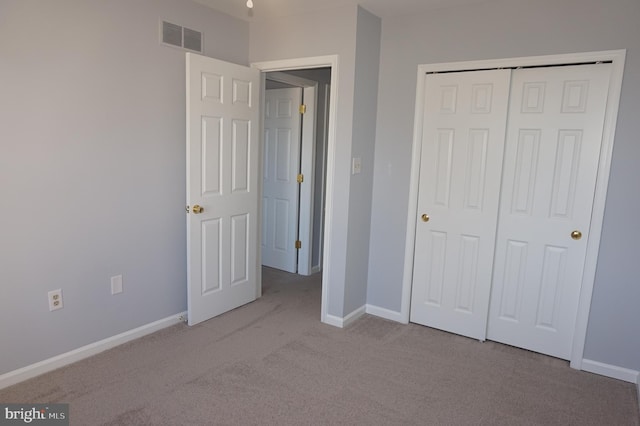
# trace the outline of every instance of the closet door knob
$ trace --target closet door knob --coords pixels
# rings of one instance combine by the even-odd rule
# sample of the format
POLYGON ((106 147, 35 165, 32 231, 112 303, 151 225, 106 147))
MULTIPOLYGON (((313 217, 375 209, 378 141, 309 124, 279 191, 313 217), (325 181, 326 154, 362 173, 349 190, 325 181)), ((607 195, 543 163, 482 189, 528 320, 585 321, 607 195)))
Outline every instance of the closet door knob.
POLYGON ((421 218, 423 222, 428 222, 430 219, 430 217, 426 214, 422 214, 421 218))
POLYGON ((575 231, 571 232, 571 238, 575 240, 580 240, 582 237, 582 233, 578 230, 573 230, 575 231))

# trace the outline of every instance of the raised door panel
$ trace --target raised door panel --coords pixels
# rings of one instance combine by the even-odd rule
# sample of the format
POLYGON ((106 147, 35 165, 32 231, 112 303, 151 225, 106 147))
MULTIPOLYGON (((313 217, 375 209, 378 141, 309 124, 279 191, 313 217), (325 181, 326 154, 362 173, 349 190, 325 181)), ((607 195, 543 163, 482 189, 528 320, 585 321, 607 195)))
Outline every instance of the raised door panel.
POLYGON ((248 239, 249 233, 249 225, 250 219, 248 214, 242 214, 231 217, 231 285, 238 285, 247 281, 249 277, 249 264, 250 254, 249 256, 250 247, 248 239))
POLYGON ((438 129, 436 143, 435 186, 433 204, 448 208, 449 203, 451 188, 453 150, 455 133, 455 129, 438 129))
POLYGON ((236 193, 246 193, 250 190, 249 186, 251 177, 250 163, 251 155, 255 155, 255 153, 251 153, 250 146, 251 123, 246 120, 232 120, 232 144, 231 151, 232 155, 231 164, 231 172, 232 176, 231 183, 231 192, 236 193))
POLYGON ((483 206, 484 196, 484 191, 486 187, 487 159, 490 133, 488 129, 471 129, 469 132, 467 152, 467 163, 465 169, 467 172, 465 178, 464 208, 481 211, 483 206))
POLYGON ((292 129, 285 129, 281 128, 275 130, 276 136, 275 153, 274 176, 275 180, 281 183, 286 184, 291 183, 296 173, 292 168, 292 143, 294 142, 292 139, 292 129))
POLYGON ((222 124, 223 122, 221 117, 202 117, 202 144, 201 149, 202 155, 202 171, 201 196, 208 196, 219 195, 221 192, 221 173, 223 169, 222 164, 222 124))
POLYGON ((456 289, 456 301, 454 307, 456 311, 473 314, 474 308, 475 292, 477 287, 478 275, 478 266, 480 242, 480 238, 475 236, 462 235, 460 238, 460 245, 459 258, 457 262, 458 267, 456 289))
POLYGON ((521 318, 522 299, 522 293, 526 276, 526 268, 528 253, 528 244, 521 241, 508 240, 506 243, 505 254, 505 259, 500 272, 511 285, 502 287, 501 289, 493 288, 493 297, 495 301, 498 317, 502 320, 514 322, 518 322, 521 318))
POLYGON ((221 266, 223 259, 221 259, 221 252, 222 218, 215 218, 201 222, 203 242, 201 254, 202 256, 201 262, 202 266, 202 295, 222 289, 221 288, 221 266))

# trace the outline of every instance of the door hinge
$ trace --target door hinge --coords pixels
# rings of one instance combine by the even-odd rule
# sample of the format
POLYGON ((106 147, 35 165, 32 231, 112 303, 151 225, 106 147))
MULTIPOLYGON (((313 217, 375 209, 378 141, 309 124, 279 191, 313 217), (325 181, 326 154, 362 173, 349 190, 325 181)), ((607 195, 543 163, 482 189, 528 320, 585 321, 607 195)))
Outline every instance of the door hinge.
POLYGON ((304 179, 304 175, 302 174, 298 174, 297 177, 297 183, 303 183, 304 179))
POLYGON ((301 242, 300 240, 296 240, 295 243, 295 248, 297 249, 301 249, 301 242))
POLYGON ((306 106, 305 104, 301 104, 299 108, 299 113, 301 114, 305 114, 306 112, 306 106))

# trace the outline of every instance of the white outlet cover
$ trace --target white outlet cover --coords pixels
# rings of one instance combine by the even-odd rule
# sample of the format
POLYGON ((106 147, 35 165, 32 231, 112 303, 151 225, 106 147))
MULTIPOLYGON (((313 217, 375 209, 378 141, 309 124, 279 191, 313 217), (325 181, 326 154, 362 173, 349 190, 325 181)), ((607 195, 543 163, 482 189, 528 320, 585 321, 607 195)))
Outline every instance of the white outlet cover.
POLYGON ((111 277, 111 294, 113 295, 118 294, 123 292, 123 280, 122 275, 119 275, 111 277))
POLYGON ((58 310, 63 308, 63 304, 62 291, 61 289, 56 289, 58 290, 53 290, 48 292, 48 298, 49 310, 52 311, 58 310))

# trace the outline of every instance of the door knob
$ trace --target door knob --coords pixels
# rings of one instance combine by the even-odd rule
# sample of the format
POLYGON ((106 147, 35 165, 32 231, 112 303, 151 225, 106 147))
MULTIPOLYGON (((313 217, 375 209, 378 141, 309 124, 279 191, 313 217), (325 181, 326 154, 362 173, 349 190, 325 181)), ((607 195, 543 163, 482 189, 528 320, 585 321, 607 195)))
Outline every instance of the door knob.
POLYGON ((204 210, 204 208, 196 204, 192 208, 193 213, 195 214, 199 214, 203 212, 204 210))
POLYGON ((575 231, 571 232, 571 238, 575 240, 580 240, 582 237, 582 233, 578 230, 573 230, 575 231))
POLYGON ((423 214, 421 217, 421 218, 423 222, 427 222, 431 219, 430 218, 427 214, 423 214))

